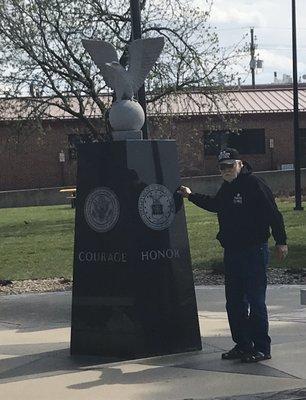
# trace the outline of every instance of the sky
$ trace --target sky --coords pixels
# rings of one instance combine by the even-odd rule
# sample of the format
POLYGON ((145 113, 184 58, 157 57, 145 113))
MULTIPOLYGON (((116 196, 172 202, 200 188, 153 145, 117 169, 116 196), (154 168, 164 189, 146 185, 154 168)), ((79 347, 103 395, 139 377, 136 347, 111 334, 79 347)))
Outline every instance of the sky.
MULTIPOLYGON (((250 42, 250 27, 254 28, 254 34, 257 38, 256 43, 258 47, 255 54, 263 61, 263 70, 256 73, 255 78, 256 83, 260 84, 265 83, 272 83, 274 80, 274 71, 277 72, 278 79, 282 80, 284 74, 292 76, 292 16, 291 9, 293 0, 214 0, 210 21, 211 25, 215 27, 218 34, 221 46, 226 47, 230 46, 241 41, 243 35, 248 34, 245 42, 250 42)), ((296 0, 297 36, 298 75, 306 84, 306 0, 296 0)), ((248 68, 250 57, 246 58, 241 65, 237 65, 237 69, 241 78, 241 82, 245 84, 251 84, 251 74, 248 68), (247 67, 248 71, 243 70, 247 67)), ((194 0, 194 3, 202 8, 205 8, 205 0, 194 0)))

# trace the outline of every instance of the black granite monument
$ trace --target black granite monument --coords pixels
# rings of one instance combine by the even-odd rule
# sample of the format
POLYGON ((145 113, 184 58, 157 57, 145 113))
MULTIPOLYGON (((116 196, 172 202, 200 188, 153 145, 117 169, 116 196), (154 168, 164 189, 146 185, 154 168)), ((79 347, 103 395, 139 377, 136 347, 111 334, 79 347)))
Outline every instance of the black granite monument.
POLYGON ((176 192, 180 184, 176 145, 174 140, 127 140, 104 143, 80 145, 78 155, 77 200, 76 211, 71 342, 71 354, 76 355, 99 355, 112 360, 130 359, 197 350, 201 350, 201 344, 184 209, 181 198, 176 192))

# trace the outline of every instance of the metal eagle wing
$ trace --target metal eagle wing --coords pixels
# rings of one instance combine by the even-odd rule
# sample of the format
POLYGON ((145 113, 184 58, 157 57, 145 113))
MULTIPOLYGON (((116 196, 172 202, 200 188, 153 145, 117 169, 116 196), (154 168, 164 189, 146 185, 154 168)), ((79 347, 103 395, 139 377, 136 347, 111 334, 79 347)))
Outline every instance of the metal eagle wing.
POLYGON ((130 81, 131 81, 134 93, 136 93, 143 84, 146 78, 153 66, 157 60, 163 48, 164 44, 164 37, 157 37, 159 38, 138 39, 132 42, 129 46, 129 66, 128 73, 130 81))
POLYGON ((118 57, 117 52, 114 46, 110 43, 100 40, 81 40, 84 47, 90 55, 95 64, 99 67, 106 85, 115 90, 115 75, 114 71, 105 64, 110 63, 114 61, 118 62, 118 57))

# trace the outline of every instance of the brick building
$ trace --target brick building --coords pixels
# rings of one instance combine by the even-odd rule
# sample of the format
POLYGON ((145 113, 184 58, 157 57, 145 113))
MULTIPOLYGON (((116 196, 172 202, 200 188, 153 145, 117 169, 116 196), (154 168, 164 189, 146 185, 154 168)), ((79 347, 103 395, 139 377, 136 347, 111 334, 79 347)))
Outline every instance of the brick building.
MULTIPOLYGON (((177 140, 181 172, 182 176, 201 175, 208 175, 217 173, 216 159, 215 155, 221 147, 226 144, 239 149, 243 159, 247 159, 256 171, 290 168, 294 160, 293 120, 292 103, 292 89, 288 87, 277 87, 273 85, 259 87, 255 89, 245 87, 238 90, 230 89, 226 91, 227 101, 221 96, 217 102, 199 101, 199 94, 195 93, 180 96, 179 101, 174 102, 170 108, 161 102, 157 110, 149 112, 149 129, 151 138, 173 138, 177 140), (220 123, 220 114, 234 119, 234 129, 230 129, 226 124, 220 123)), ((29 124, 21 133, 17 128, 18 122, 11 118, 3 118, 0 122, 0 190, 9 190, 75 185, 76 165, 74 143, 81 138, 86 141, 86 132, 79 121, 63 115, 56 119, 49 119, 42 122, 43 133, 29 124)), ((301 86, 299 92, 301 148, 301 166, 306 168, 306 86, 301 86)))

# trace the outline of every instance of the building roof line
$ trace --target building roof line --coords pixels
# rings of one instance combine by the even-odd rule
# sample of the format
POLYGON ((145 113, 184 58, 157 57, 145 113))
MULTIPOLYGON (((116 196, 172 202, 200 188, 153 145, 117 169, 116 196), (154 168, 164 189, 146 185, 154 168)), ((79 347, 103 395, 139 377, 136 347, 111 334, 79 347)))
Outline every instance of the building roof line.
MULTIPOLYGON (((153 105, 149 101, 147 105, 148 115, 217 115, 249 114, 293 113, 293 96, 292 87, 280 90, 258 90, 228 91, 220 92, 207 96, 205 93, 192 91, 169 95, 160 99, 153 105)), ((11 99, 11 105, 6 101, 10 100, 5 98, 5 102, 1 104, 0 98, 0 120, 4 121, 21 120, 27 120, 29 115, 34 110, 31 107, 31 100, 37 103, 38 99, 27 98, 23 99, 11 99)), ((60 100, 53 99, 53 105, 49 105, 46 109, 46 114, 41 118, 45 120, 76 119, 55 103, 58 101, 60 106, 60 100)), ((86 104, 85 116, 88 118, 102 118, 102 112, 95 102, 89 100, 86 104)), ((299 112, 306 112, 306 85, 299 90, 299 112)), ((70 97, 69 101, 72 108, 77 112, 78 108, 78 103, 77 99, 70 97)), ((110 105, 110 96, 104 93, 102 99, 107 109, 110 105)), ((45 102, 46 98, 41 100, 45 102)))

